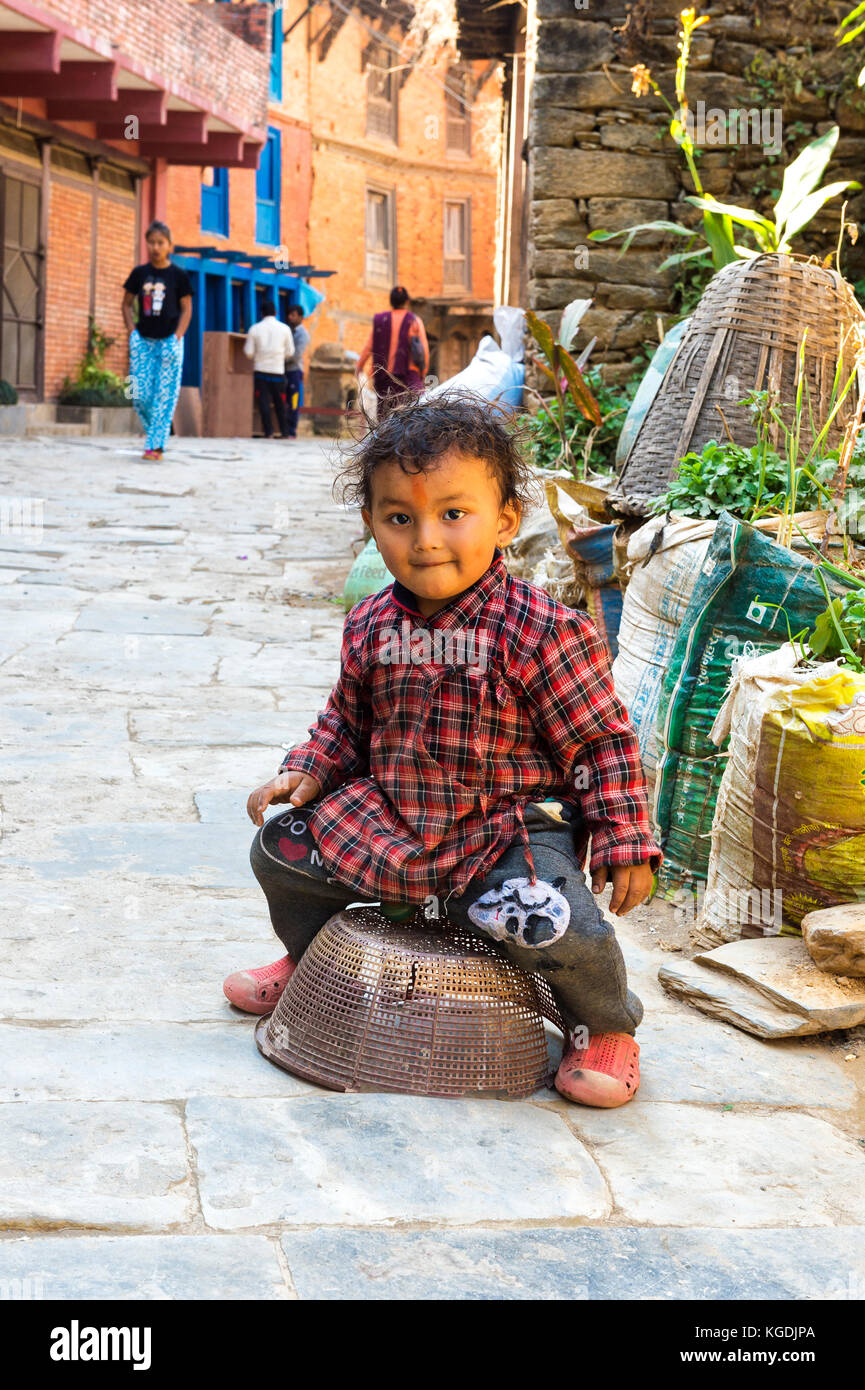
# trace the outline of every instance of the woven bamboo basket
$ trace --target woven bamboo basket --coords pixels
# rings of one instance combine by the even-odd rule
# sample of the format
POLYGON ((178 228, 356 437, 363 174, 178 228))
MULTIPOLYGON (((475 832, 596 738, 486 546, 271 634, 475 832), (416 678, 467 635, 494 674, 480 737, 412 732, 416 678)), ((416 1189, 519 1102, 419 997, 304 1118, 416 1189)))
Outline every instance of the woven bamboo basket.
POLYGON ((444 1097, 491 1094, 515 1098, 527 1097, 547 1080, 550 1072, 544 1017, 564 1032, 563 1023, 547 982, 539 973, 529 974, 512 964, 497 943, 452 927, 396 926, 369 908, 340 911, 319 932, 302 957, 273 1014, 260 1020, 254 1035, 261 1054, 289 1072, 333 1090, 402 1092, 444 1097))
MULTIPOLYGON (((725 265, 709 282, 627 456, 609 501, 618 513, 644 516, 651 501, 666 490, 679 460, 690 450, 699 451, 709 439, 726 439, 724 419, 735 442, 747 448, 757 439, 747 406, 739 403, 749 391, 769 389, 787 426, 792 424, 797 385, 799 352, 804 336, 806 395, 818 432, 828 416, 837 361, 843 358, 842 385, 855 365, 850 329, 865 322, 865 318, 850 286, 837 272, 787 254, 771 253, 725 265)), ((827 449, 838 444, 856 403, 851 389, 825 440, 827 449)), ((813 440, 804 406, 802 437, 807 446, 813 440)), ((780 429, 775 424, 773 441, 777 446, 780 429)))

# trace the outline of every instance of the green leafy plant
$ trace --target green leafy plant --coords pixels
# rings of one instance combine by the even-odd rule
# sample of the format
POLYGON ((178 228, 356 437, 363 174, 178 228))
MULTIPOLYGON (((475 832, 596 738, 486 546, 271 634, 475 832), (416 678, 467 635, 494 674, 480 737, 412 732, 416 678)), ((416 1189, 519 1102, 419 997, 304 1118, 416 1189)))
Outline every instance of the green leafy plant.
POLYGON ((604 423, 600 407, 569 350, 573 344, 580 318, 587 305, 588 301, 575 301, 564 310, 559 330, 559 339, 555 339, 549 326, 532 311, 527 311, 526 320, 529 330, 543 355, 543 360, 535 356, 529 359, 552 385, 555 396, 546 402, 535 392, 559 436, 561 458, 577 477, 578 466, 572 447, 573 429, 569 426, 567 401, 571 401, 579 415, 598 430, 604 423))
MULTIPOLYGON (((572 455, 581 457, 581 477, 589 473, 613 475, 617 443, 623 420, 645 368, 642 364, 628 381, 618 386, 605 384, 599 369, 590 367, 584 374, 586 382, 598 403, 602 418, 600 426, 594 425, 577 408, 569 395, 565 400, 565 427, 572 455)), ((554 470, 566 467, 558 418, 547 401, 535 414, 521 417, 536 467, 554 470)))
MULTIPOLYGON (((836 146, 840 130, 837 124, 809 144, 785 170, 781 191, 774 207, 774 221, 752 209, 722 202, 704 190, 697 168, 695 149, 688 128, 687 71, 694 29, 708 22, 708 16, 697 17, 693 8, 682 11, 676 72, 676 109, 671 105, 645 65, 639 64, 632 68, 632 91, 639 96, 651 90, 663 101, 671 116, 669 132, 685 158, 696 192, 685 199, 703 212, 702 229, 689 228, 672 221, 660 220, 613 231, 595 229, 587 237, 600 243, 624 236, 623 255, 638 232, 650 229, 689 239, 686 250, 668 255, 658 268, 659 272, 688 261, 709 260, 716 271, 739 258, 751 258, 762 253, 790 251, 792 239, 800 233, 827 202, 848 188, 860 188, 858 181, 839 181, 817 188, 819 182, 836 146), (734 241, 733 226, 740 227, 754 239, 755 247, 734 241), (700 238, 706 245, 693 247, 700 238)), ((865 14, 865 0, 860 8, 865 14)))
MULTIPOLYGON (((853 42, 865 33, 865 0, 862 3, 858 4, 845 17, 836 31, 836 35, 839 39, 839 47, 853 42), (842 32, 846 29, 847 33, 842 32)), ((865 87, 865 64, 858 73, 857 82, 858 87, 865 87)))
POLYGON ((17 404, 18 400, 18 393, 10 383, 4 379, 0 379, 0 406, 13 405, 17 404))
MULTIPOLYGON (((699 453, 691 451, 682 458, 675 477, 665 493, 654 502, 651 509, 653 513, 676 511, 692 517, 708 518, 719 517, 724 510, 741 519, 752 521, 771 513, 783 513, 789 484, 787 460, 760 441, 749 448, 710 439, 699 453)), ((812 462, 808 478, 799 480, 797 491, 797 510, 815 510, 829 493, 829 486, 836 470, 838 450, 812 462)), ((865 483, 865 452, 864 448, 851 475, 851 481, 865 483)))
MULTIPOLYGON (((843 655, 848 664, 860 673, 865 673, 865 589, 853 591, 829 602, 827 608, 815 621, 814 629, 808 634, 807 643, 812 656, 819 659, 832 660, 843 655)), ((821 581, 828 598, 828 589, 820 574, 821 581)))
POLYGON ((87 349, 74 379, 65 376, 57 399, 62 404, 85 406, 128 406, 129 402, 123 380, 117 375, 104 367, 105 355, 116 340, 104 334, 91 316, 89 320, 87 349))

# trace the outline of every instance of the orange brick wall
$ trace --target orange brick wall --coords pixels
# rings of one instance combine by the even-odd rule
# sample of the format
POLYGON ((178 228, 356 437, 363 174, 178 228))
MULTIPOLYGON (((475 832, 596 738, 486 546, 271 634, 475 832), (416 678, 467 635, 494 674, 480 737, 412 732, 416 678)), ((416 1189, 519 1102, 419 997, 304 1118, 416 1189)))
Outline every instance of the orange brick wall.
MULTIPOLYGON (((339 341, 348 349, 361 350, 369 331, 371 314, 388 306, 388 291, 365 285, 365 191, 368 184, 396 190, 396 282, 405 284, 414 297, 443 297, 443 205, 446 198, 471 198, 471 287, 453 299, 494 300, 497 181, 497 140, 500 121, 500 84, 496 74, 489 75, 472 108, 472 156, 449 154, 446 145, 445 85, 449 74, 443 60, 411 71, 398 92, 398 142, 366 136, 367 78, 360 59, 369 34, 351 19, 344 24, 321 64, 312 49, 309 66, 310 106, 313 146, 313 182, 310 218, 310 262, 339 273, 317 284, 327 297, 309 324, 313 351, 320 342, 339 341)), ((312 23, 322 23, 327 11, 317 6, 312 23)), ((485 65, 479 62, 473 71, 482 72, 485 65)))
MULTIPOLYGON (((169 166, 167 173, 166 215, 175 242, 184 245, 220 244, 261 254, 268 254, 272 248, 257 244, 255 238, 255 171, 229 169, 229 236, 227 240, 201 230, 201 171, 199 167, 169 166)), ((307 263, 309 228, 308 220, 311 189, 311 146, 309 130, 297 123, 284 121, 272 113, 269 124, 282 131, 282 167, 281 238, 292 260, 299 264, 307 263)))
POLYGON ((86 349, 90 290, 91 224, 92 192, 85 186, 79 189, 52 181, 49 215, 49 234, 46 263, 46 307, 44 336, 45 352, 45 398, 55 398, 65 375, 73 376, 86 349))
POLYGON ((95 318, 100 329, 116 340, 105 357, 105 367, 124 377, 128 370, 128 341, 121 310, 122 296, 122 284, 138 259, 135 243, 136 214, 134 202, 122 203, 102 197, 99 204, 98 227, 97 270, 95 297, 95 318))

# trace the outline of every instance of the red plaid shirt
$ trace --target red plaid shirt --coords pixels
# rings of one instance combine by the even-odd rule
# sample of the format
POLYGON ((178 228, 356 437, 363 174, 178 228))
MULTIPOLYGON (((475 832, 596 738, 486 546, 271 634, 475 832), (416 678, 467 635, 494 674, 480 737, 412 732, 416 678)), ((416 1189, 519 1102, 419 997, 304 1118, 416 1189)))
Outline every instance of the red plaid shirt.
POLYGON ((430 893, 461 892, 472 879, 489 871, 516 838, 523 843, 531 876, 535 875, 521 810, 529 802, 555 797, 576 803, 582 816, 584 846, 592 838, 591 867, 660 862, 660 851, 650 835, 646 794, 635 732, 613 689, 606 649, 588 616, 560 605, 541 590, 510 576, 499 551, 481 579, 427 621, 416 609, 414 596, 397 582, 354 606, 345 620, 340 677, 306 743, 288 753, 282 768, 310 773, 322 786, 308 823, 324 863, 336 879, 368 898, 419 902, 430 893), (454 648, 431 648, 435 631, 454 648))

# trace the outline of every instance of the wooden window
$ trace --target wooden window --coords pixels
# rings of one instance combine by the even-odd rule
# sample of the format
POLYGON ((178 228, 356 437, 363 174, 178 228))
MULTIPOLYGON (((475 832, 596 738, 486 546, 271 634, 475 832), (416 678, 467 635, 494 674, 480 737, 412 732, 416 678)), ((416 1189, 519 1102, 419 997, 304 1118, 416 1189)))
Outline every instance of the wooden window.
POLYGON ((395 212, 393 191, 368 188, 366 194, 366 252, 365 277, 367 285, 379 287, 392 287, 395 282, 396 272, 395 243, 395 212))
POLYGON ((443 287, 445 292, 471 289, 470 263, 470 238, 471 204, 470 199, 457 200, 445 200, 444 205, 444 234, 443 287))
POLYGON ((380 46, 374 49, 367 62, 367 93, 366 136, 396 142, 397 138, 397 101, 398 88, 397 75, 390 70, 394 57, 387 48, 380 46))
POLYGON ((446 115, 446 149, 448 154, 456 154, 471 155, 471 121, 469 91, 469 74, 458 68, 452 68, 447 72, 445 101, 446 115))

